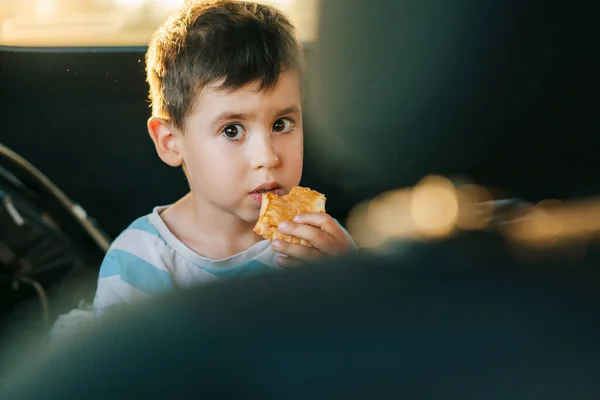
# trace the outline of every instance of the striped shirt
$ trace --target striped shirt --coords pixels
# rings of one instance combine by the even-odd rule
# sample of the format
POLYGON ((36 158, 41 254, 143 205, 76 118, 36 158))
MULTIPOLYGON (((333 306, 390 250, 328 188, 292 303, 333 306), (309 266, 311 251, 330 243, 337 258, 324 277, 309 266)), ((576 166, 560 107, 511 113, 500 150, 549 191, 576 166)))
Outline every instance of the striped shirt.
POLYGON ((175 237, 159 215, 168 206, 161 206, 154 209, 152 213, 136 220, 115 239, 105 257, 100 268, 97 292, 94 299, 94 311, 98 315, 110 308, 126 303, 145 299, 155 295, 163 294, 179 289, 184 289, 225 279, 247 277, 280 269, 276 263, 279 254, 273 251, 268 240, 258 242, 246 251, 221 260, 214 260, 200 256, 175 237))

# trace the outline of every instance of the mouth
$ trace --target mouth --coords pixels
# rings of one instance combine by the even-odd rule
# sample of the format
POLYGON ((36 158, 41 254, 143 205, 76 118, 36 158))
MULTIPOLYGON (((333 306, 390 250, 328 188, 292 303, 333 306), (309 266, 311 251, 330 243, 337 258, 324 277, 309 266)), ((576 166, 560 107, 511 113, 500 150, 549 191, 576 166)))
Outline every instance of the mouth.
POLYGON ((281 185, 277 182, 269 182, 261 185, 255 188, 251 193, 260 193, 275 192, 279 191, 283 189, 281 185))
POLYGON ((266 193, 272 193, 278 196, 282 196, 286 193, 284 189, 278 182, 270 182, 261 185, 255 188, 249 195, 255 200, 259 203, 262 203, 262 196, 266 193))

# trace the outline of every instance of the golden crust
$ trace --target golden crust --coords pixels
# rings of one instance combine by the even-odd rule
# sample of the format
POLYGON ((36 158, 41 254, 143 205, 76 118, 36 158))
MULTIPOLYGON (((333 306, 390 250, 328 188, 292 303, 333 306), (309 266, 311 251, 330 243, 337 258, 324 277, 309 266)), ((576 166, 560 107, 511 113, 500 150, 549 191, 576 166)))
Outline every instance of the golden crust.
POLYGON ((308 188, 295 186, 286 196, 278 196, 271 193, 270 192, 263 194, 260 213, 257 223, 254 228, 254 232, 271 241, 276 240, 280 240, 295 244, 311 245, 308 242, 279 232, 278 227, 279 223, 285 221, 292 221, 294 217, 300 214, 312 212, 325 212, 325 205, 326 199, 324 195, 308 188))

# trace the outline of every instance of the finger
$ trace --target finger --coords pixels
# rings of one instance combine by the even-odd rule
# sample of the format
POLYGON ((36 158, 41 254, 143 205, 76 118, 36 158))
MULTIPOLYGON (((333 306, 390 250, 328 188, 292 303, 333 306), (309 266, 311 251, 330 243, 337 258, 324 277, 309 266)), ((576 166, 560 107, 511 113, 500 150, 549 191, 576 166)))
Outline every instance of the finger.
POLYGON ((288 256, 279 256, 277 260, 277 265, 278 265, 285 268, 299 267, 304 263, 301 261, 288 256))
POLYGON ((318 228, 329 234, 336 239, 341 240, 346 238, 346 233, 338 222, 328 214, 324 213, 316 212, 311 213, 307 213, 301 214, 294 218, 294 223, 310 225, 318 228))
POLYGON ((312 246, 321 251, 329 253, 338 251, 339 244, 337 240, 328 233, 319 228, 305 224, 299 224, 288 222, 284 222, 278 225, 279 231, 283 233, 309 242, 312 246))
POLYGON ((322 253, 318 249, 311 247, 303 245, 290 243, 283 241, 279 240, 275 240, 272 244, 273 249, 277 252, 284 255, 288 256, 301 261, 308 261, 313 260, 317 258, 322 257, 322 253))

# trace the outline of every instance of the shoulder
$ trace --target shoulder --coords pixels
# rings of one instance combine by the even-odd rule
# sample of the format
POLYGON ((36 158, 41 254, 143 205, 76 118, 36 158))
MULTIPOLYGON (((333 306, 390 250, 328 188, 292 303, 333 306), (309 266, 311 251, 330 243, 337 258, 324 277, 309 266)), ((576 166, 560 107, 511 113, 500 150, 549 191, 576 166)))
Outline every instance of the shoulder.
POLYGON ((153 250, 165 250, 166 243, 159 226, 157 226, 155 215, 158 215, 156 208, 154 212, 140 217, 135 220, 126 228, 120 233, 112 243, 109 249, 109 253, 116 250, 121 250, 140 255, 145 254, 153 250))
POLYGON ((151 221, 148 215, 137 219, 124 230, 112 243, 102 263, 99 274, 99 279, 120 280, 147 294, 157 294, 173 286, 169 262, 172 258, 173 249, 169 247, 151 221))
POLYGON ((119 261, 126 264, 132 263, 139 264, 144 261, 162 269, 165 263, 161 255, 166 252, 172 251, 148 216, 144 216, 137 219, 126 228, 112 243, 106 255, 106 261, 119 261))

